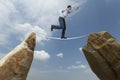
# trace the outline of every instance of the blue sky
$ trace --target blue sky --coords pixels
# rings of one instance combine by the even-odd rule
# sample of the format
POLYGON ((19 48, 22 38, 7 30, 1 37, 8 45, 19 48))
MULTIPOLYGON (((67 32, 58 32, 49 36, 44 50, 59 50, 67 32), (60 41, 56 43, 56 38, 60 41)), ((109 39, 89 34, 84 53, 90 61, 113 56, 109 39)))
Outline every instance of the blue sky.
POLYGON ((32 31, 36 32, 37 36, 37 43, 35 51, 34 58, 27 80, 80 80, 99 80, 96 76, 91 70, 81 50, 80 50, 82 46, 84 46, 87 42, 87 37, 81 38, 82 39, 64 41, 58 40, 49 40, 45 37, 47 36, 60 37, 61 31, 62 30, 54 30, 52 33, 50 30, 50 25, 53 24, 58 24, 57 18, 59 14, 59 10, 65 8, 68 4, 72 4, 74 6, 80 6, 80 10, 76 12, 77 13, 72 15, 66 20, 67 26, 66 36, 69 37, 73 37, 80 36, 88 34, 95 32, 103 31, 107 31, 111 33, 113 36, 119 40, 120 34, 119 29, 120 31, 119 25, 120 27, 120 0, 45 0, 47 1, 39 0, 19 0, 21 1, 15 0, 0 0, 0 34, 0 56, 1 58, 5 55, 20 43, 32 31))

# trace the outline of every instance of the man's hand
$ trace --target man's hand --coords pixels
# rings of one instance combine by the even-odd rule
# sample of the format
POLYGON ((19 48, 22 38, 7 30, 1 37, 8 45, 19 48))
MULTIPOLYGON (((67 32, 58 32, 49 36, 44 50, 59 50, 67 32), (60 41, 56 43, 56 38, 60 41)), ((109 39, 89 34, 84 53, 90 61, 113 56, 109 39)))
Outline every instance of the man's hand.
POLYGON ((66 17, 67 16, 62 17, 65 19, 66 17))
POLYGON ((79 8, 79 7, 78 5, 76 8, 76 12, 79 8))

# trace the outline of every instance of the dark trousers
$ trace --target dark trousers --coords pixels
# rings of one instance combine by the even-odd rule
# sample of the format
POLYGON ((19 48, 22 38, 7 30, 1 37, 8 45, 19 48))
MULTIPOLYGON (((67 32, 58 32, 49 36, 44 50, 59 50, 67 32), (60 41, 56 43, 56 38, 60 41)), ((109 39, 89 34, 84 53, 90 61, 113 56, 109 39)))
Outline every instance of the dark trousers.
POLYGON ((61 37, 65 37, 66 25, 65 19, 61 17, 58 18, 59 24, 60 25, 52 25, 52 28, 55 29, 62 29, 62 32, 61 37))

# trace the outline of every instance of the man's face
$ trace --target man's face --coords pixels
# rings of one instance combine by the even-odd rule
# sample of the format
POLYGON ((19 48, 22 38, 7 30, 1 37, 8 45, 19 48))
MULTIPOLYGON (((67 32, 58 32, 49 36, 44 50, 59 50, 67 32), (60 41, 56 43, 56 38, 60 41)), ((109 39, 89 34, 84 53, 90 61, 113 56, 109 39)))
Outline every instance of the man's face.
POLYGON ((67 8, 70 10, 72 10, 72 7, 67 8))

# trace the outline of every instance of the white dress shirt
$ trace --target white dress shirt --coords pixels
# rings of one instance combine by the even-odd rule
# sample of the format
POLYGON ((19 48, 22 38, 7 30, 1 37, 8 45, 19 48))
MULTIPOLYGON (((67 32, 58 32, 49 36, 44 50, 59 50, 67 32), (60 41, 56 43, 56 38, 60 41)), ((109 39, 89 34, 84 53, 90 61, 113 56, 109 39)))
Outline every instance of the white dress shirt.
POLYGON ((72 11, 73 10, 66 9, 64 10, 60 10, 60 17, 64 17, 63 18, 68 16, 72 11))

